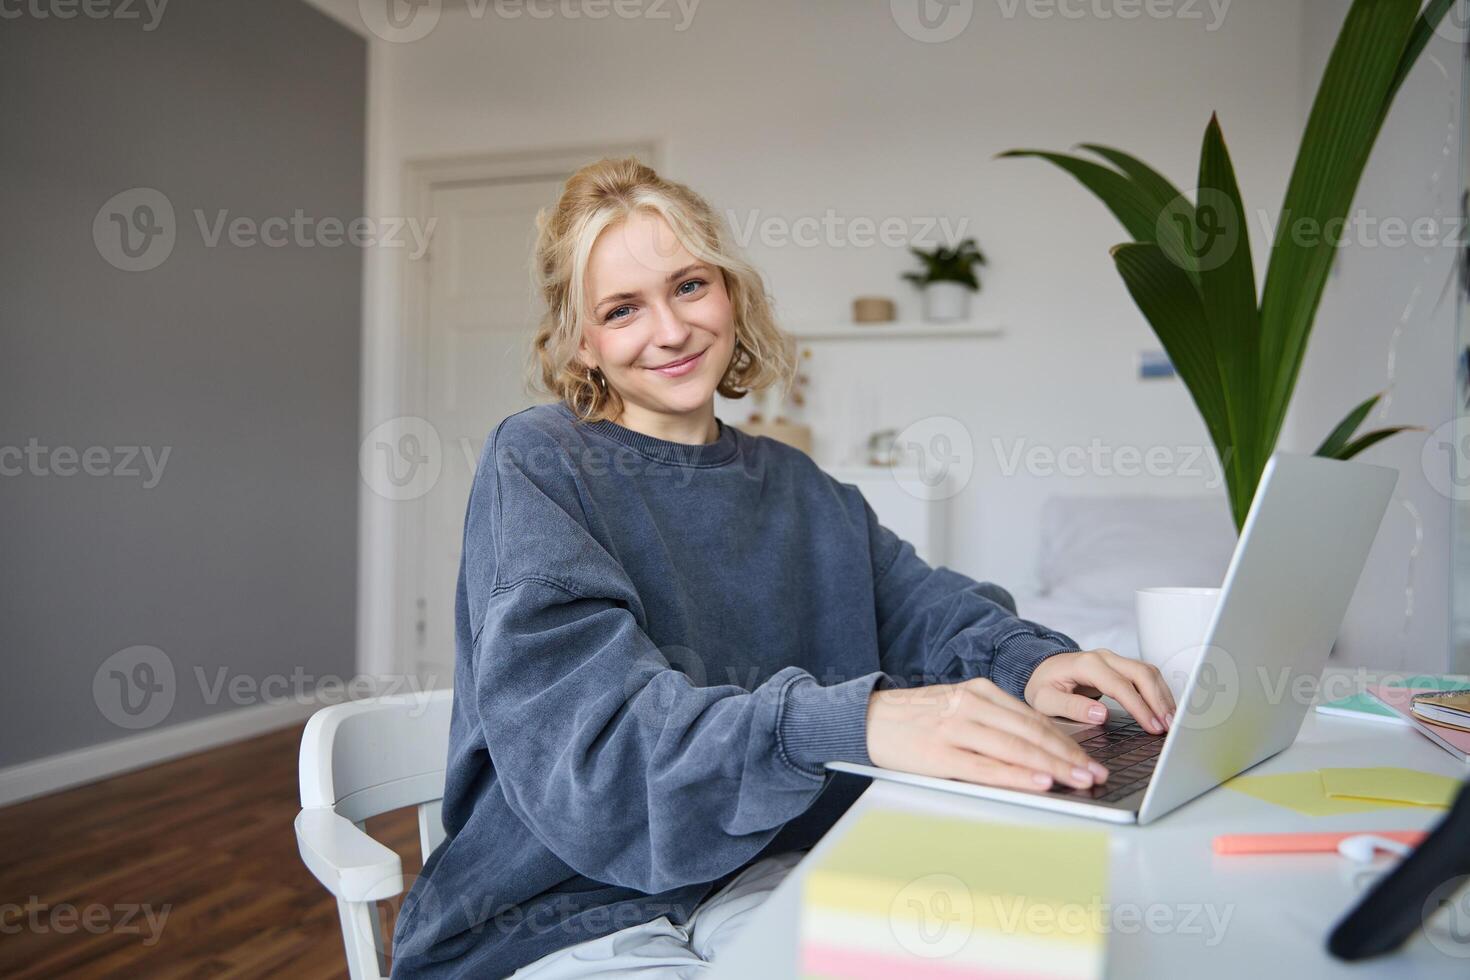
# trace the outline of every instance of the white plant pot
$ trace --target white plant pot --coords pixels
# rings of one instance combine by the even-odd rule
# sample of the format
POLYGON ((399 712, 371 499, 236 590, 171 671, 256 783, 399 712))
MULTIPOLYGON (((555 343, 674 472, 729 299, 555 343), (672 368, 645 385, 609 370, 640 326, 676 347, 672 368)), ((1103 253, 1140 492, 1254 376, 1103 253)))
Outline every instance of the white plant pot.
POLYGON ((962 321, 969 319, 970 304, 973 291, 963 283, 941 281, 928 283, 923 289, 923 316, 926 321, 935 322, 962 321))

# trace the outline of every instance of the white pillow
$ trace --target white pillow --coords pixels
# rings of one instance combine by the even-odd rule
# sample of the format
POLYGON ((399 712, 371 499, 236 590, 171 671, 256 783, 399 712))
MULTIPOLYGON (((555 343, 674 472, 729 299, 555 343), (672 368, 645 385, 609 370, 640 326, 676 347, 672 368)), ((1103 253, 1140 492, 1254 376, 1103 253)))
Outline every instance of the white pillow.
POLYGON ((1042 536, 1038 568, 1042 594, 1071 602, 1096 605, 1131 606, 1138 588, 1161 586, 1220 587, 1238 538, 1224 496, 1128 496, 1061 496, 1048 499, 1042 509, 1042 536))

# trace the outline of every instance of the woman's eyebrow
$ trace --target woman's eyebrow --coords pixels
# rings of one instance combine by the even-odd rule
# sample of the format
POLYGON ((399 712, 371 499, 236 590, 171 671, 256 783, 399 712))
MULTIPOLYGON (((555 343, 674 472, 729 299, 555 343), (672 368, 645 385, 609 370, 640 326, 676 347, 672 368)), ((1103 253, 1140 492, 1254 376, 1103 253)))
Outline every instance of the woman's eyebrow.
MULTIPOLYGON (((665 279, 666 284, 672 284, 679 279, 693 271, 706 269, 704 263, 693 263, 672 272, 665 279)), ((637 298, 640 294, 636 292, 617 292, 609 295, 600 300, 594 305, 594 309, 599 308, 610 302, 637 298)))

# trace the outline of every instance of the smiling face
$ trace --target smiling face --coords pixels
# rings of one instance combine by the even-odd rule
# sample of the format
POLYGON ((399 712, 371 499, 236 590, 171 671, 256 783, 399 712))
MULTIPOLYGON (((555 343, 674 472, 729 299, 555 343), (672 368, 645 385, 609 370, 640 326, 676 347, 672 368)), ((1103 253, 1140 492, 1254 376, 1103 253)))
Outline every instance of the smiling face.
POLYGON ((624 401, 621 425, 652 435, 695 433, 693 441, 708 441, 697 434, 713 429, 713 396, 733 357, 735 334, 733 311, 722 272, 690 255, 661 216, 636 210, 620 223, 608 227, 599 236, 589 255, 586 288, 593 305, 591 321, 584 321, 578 355, 585 367, 596 367, 624 401))

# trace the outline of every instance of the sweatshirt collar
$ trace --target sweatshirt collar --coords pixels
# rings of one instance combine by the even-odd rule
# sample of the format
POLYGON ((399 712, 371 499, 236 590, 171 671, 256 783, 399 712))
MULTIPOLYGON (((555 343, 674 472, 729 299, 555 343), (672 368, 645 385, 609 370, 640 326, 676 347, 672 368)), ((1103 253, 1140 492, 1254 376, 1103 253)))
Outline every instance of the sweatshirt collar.
POLYGON ((657 438, 636 431, 609 420, 583 421, 564 403, 557 402, 557 408, 579 425, 629 447, 646 457, 672 465, 695 467, 710 467, 720 465, 732 459, 738 451, 737 430, 726 424, 716 416, 718 435, 716 441, 706 444, 692 445, 657 438))

